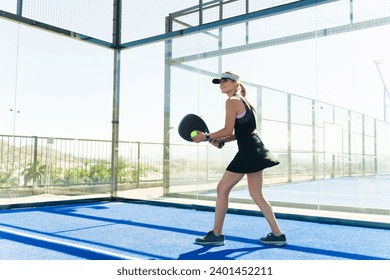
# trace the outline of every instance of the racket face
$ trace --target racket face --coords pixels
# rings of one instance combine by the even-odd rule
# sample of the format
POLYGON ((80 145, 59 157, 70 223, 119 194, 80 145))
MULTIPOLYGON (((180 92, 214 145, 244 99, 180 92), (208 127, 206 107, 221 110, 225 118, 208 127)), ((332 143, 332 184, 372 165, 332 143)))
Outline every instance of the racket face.
POLYGON ((178 132, 181 137, 185 140, 188 141, 193 142, 190 133, 195 130, 201 131, 206 133, 210 133, 207 126, 203 119, 198 116, 194 114, 188 114, 183 118, 179 124, 178 128, 178 132))

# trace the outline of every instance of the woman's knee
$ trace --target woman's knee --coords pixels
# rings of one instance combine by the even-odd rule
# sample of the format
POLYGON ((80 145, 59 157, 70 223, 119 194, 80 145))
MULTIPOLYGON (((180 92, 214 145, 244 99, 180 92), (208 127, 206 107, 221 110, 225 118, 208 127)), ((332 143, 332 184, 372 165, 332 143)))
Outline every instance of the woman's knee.
POLYGON ((256 201, 257 200, 265 200, 265 199, 261 190, 257 190, 249 189, 249 193, 251 198, 256 201))
POLYGON ((217 195, 219 196, 228 197, 230 193, 231 189, 231 187, 220 182, 219 182, 217 186, 217 195))

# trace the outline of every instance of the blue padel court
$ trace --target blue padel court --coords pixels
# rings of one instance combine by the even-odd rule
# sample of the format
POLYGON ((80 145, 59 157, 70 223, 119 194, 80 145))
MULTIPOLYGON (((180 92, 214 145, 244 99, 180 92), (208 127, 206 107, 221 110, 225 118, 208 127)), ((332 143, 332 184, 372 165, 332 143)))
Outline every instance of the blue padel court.
POLYGON ((212 228, 214 212, 185 208, 172 207, 167 204, 155 204, 139 202, 106 201, 0 210, 0 260, 95 260, 130 259, 153 260, 321 260, 390 260, 390 230, 386 229, 363 227, 284 219, 279 218, 279 222, 287 237, 288 244, 283 247, 276 247, 260 244, 259 238, 269 233, 268 225, 262 216, 227 213, 224 230, 227 245, 218 247, 204 247, 194 243, 195 238, 203 235, 212 228))

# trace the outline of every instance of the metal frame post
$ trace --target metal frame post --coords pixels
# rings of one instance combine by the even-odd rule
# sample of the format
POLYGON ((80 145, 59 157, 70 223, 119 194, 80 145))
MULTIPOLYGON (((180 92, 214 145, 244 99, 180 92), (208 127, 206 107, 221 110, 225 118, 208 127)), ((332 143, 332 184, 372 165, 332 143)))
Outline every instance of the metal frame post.
POLYGON ((374 119, 374 174, 377 175, 378 175, 378 161, 377 144, 377 121, 378 120, 374 119))
POLYGON ((22 16, 23 2, 23 0, 17 0, 17 11, 16 11, 18 16, 22 16))
POLYGON ((115 48, 114 51, 114 58, 113 81, 113 98, 112 121, 112 139, 111 162, 111 197, 116 197, 118 188, 118 170, 119 136, 119 125, 120 91, 120 72, 121 50, 120 46, 121 42, 121 25, 122 17, 121 19, 122 7, 122 0, 114 0, 113 25, 113 44, 115 48))
MULTIPOLYGON (((164 119, 163 152, 163 194, 164 196, 169 193, 170 179, 170 123, 170 106, 171 100, 170 96, 171 88, 171 66, 170 62, 172 59, 172 40, 165 40, 165 54, 164 93, 164 119)), ((172 16, 168 16, 166 19, 166 34, 172 31, 173 22, 172 20, 172 16)))
POLYGON ((317 152, 317 148, 316 133, 317 127, 316 112, 317 112, 316 108, 316 104, 315 100, 312 100, 312 180, 316 180, 317 178, 317 161, 318 157, 317 152))
MULTIPOLYGON (((223 39, 223 29, 220 27, 218 30, 218 49, 220 52, 223 48, 223 43, 222 45, 223 39)), ((219 20, 223 20, 223 0, 220 0, 219 7, 219 20)), ((222 55, 219 55, 218 58, 218 74, 220 75, 222 72, 222 55)))
POLYGON ((388 122, 388 117, 387 110, 389 106, 388 104, 387 106, 387 97, 389 97, 390 98, 389 90, 388 92, 387 86, 381 71, 378 65, 382 63, 382 60, 374 60, 374 63, 375 65, 381 80, 384 88, 383 97, 383 102, 384 106, 383 113, 383 118, 385 122, 388 122))
POLYGON ((291 116, 292 118, 291 105, 291 96, 292 95, 288 94, 287 99, 287 114, 288 112, 287 119, 288 141, 288 145, 287 149, 288 153, 287 155, 288 173, 288 182, 292 182, 292 134, 291 136, 292 132, 291 130, 292 128, 291 120, 292 122, 291 116))
POLYGON ((348 110, 348 176, 352 176, 352 114, 351 110, 348 110))
POLYGON ((362 175, 365 176, 366 174, 366 150, 365 145, 366 143, 365 138, 366 134, 365 125, 366 118, 364 114, 362 114, 362 128, 361 126, 362 132, 362 167, 362 175))
POLYGON ((262 106, 263 92, 263 87, 256 87, 257 99, 256 113, 257 119, 257 129, 260 134, 261 134, 262 130, 262 106))

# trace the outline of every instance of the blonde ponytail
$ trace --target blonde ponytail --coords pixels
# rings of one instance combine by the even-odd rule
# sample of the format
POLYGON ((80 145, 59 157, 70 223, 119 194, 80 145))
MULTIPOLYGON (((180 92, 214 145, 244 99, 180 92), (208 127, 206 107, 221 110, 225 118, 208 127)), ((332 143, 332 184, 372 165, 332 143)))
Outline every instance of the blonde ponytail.
POLYGON ((248 101, 246 97, 247 93, 245 88, 240 82, 239 84, 239 90, 241 94, 244 98, 247 103, 254 112, 255 110, 255 109, 253 105, 248 101))
POLYGON ((246 96, 246 91, 245 87, 241 84, 239 84, 240 91, 242 96, 245 98, 246 96))

